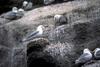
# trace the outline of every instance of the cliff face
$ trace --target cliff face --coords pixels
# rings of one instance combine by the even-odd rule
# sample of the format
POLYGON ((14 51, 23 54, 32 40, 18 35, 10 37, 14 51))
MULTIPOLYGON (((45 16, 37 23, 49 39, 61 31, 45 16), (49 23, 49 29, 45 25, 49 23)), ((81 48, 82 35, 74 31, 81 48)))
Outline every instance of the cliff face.
MULTIPOLYGON (((93 50, 97 47, 100 47, 99 45, 100 41, 99 36, 100 38, 100 22, 99 24, 100 18, 100 1, 98 0, 79 0, 75 0, 75 1, 56 4, 40 7, 27 12, 25 12, 25 16, 22 18, 21 19, 8 22, 10 20, 5 20, 1 18, 3 20, 1 21, 0 19, 0 54, 2 58, 0 58, 0 67, 26 67, 27 65, 27 60, 28 62, 28 66, 30 67, 30 65, 37 65, 38 67, 39 63, 41 66, 48 67, 75 67, 75 66, 77 67, 74 63, 75 60, 79 57, 81 53, 84 48, 90 48, 88 49, 93 50), (32 32, 30 31, 35 30, 38 25, 40 25, 41 24, 46 25, 47 27, 44 37, 45 38, 48 40, 48 43, 43 43, 42 42, 41 39, 37 40, 37 42, 32 41, 31 45, 41 45, 42 47, 32 46, 30 47, 26 45, 30 45, 30 43, 22 43, 23 36, 24 37, 25 37, 27 33, 32 32), (68 18, 68 24, 60 26, 59 25, 56 29, 55 27, 55 23, 53 19, 53 16, 56 14, 62 14, 68 18), (35 51, 30 49, 37 48, 35 51), (44 44, 47 44, 45 47, 44 44), (43 45, 43 46, 40 44, 42 43, 43 45), (37 49, 39 48, 40 50, 37 49), (25 58, 27 57, 28 59, 25 58)), ((84 67, 88 67, 91 65, 91 67, 93 67, 95 66, 93 65, 97 63, 94 63, 86 66, 84 67)), ((98 65, 100 63, 98 62, 97 62, 98 65)), ((42 41, 45 42, 45 40, 42 41)))

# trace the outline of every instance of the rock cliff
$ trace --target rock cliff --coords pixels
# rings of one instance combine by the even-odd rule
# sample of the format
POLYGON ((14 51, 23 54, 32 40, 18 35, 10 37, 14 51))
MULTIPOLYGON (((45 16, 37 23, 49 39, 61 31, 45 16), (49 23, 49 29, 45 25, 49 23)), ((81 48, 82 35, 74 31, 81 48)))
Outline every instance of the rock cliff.
MULTIPOLYGON (((4 19, 0 20, 0 61, 0 67, 31 67, 31 65, 37 65, 37 67, 43 66, 46 67, 77 67, 74 62, 80 55, 83 49, 86 48, 90 48, 88 49, 93 50, 97 47, 100 47, 99 43, 100 43, 100 22, 99 24, 100 18, 100 1, 98 0, 74 0, 76 1, 71 1, 62 3, 54 4, 33 9, 33 10, 25 12, 25 16, 22 18, 17 20, 11 21, 4 19), (43 38, 37 39, 30 42, 23 43, 22 40, 27 34, 28 33, 35 30, 38 25, 40 25, 40 24, 48 26, 46 27, 46 31, 43 38), (62 14, 68 18, 68 24, 62 25, 55 28, 55 23, 53 19, 53 16, 56 14, 62 14), (29 46, 31 45, 35 45, 33 46, 29 46), (35 46, 36 45, 40 45, 39 46, 35 46), (32 49, 33 47, 34 49, 34 50, 32 49), (36 47, 36 51, 35 49, 36 47)), ((82 66, 84 67, 97 67, 99 63, 100 62, 96 62, 91 64, 85 65, 82 66)))

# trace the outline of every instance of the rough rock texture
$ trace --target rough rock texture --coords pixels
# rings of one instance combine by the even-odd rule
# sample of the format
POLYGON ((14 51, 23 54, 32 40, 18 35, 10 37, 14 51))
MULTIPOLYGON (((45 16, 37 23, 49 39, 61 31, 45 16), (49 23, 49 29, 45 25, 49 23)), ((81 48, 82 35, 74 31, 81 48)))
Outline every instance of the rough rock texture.
POLYGON ((37 38, 28 43, 27 48, 27 49, 29 52, 26 54, 30 54, 30 50, 31 52, 30 48, 31 49, 33 50, 31 51, 39 51, 44 50, 44 49, 48 44, 49 46, 49 41, 47 39, 43 38, 37 38), (32 48, 32 47, 33 47, 34 48, 32 48))
POLYGON ((0 18, 0 25, 1 25, 5 24, 9 22, 9 20, 2 18, 0 18))
MULTIPOLYGON (((38 65, 46 67, 76 67, 74 66, 78 67, 74 64, 74 62, 81 53, 82 51, 85 47, 91 49, 89 50, 93 50, 97 47, 100 47, 99 45, 100 41, 100 22, 99 24, 100 18, 100 1, 98 0, 84 0, 80 1, 78 0, 74 0, 76 1, 61 3, 63 4, 55 4, 48 6, 41 7, 30 11, 26 12, 24 17, 18 20, 13 21, 8 23, 3 23, 0 27, 0 53, 1 57, 4 56, 2 57, 4 58, 0 58, 0 67, 26 67, 27 65, 26 59, 27 61, 28 60, 28 67, 31 67, 31 65, 34 61, 34 63, 33 65, 37 65, 37 67, 38 67, 38 65), (34 49, 34 46, 28 47, 28 50, 27 47, 28 43, 24 43, 21 41, 26 34, 36 29, 37 26, 41 24, 48 26, 46 28, 47 33, 46 31, 45 33, 46 39, 49 40, 49 45, 42 50, 41 51, 35 50, 37 51, 31 50, 29 50, 33 47, 34 49), (68 19, 68 23, 67 25, 63 25, 55 28, 54 24, 53 16, 56 14, 61 14, 65 15, 68 19), (27 56, 29 58, 27 59, 26 58, 27 56), (28 52, 29 51, 31 52, 28 52)), ((43 48, 45 44, 42 43, 41 44, 37 44, 41 46, 43 44, 43 48)), ((32 44, 36 44, 39 42, 32 42, 32 44)), ((92 65, 94 64, 89 64, 92 65)))
MULTIPOLYGON (((47 45, 48 46, 49 45, 49 42, 48 39, 45 39, 45 38, 37 38, 31 41, 27 44, 27 65, 28 65, 28 67, 32 67, 32 66, 35 66, 38 67, 38 66, 43 66, 43 67, 45 66, 46 67, 46 66, 48 67, 50 65, 50 67, 51 67, 52 65, 50 65, 50 63, 49 63, 49 59, 46 58, 49 58, 49 56, 43 52, 47 45), (47 65, 45 65, 47 63, 47 65), (44 66, 43 65, 44 64, 44 66), (46 60, 45 59, 46 59, 46 60), (48 61, 48 62, 47 61, 48 61), (48 64, 49 64, 49 65, 48 64)), ((51 58, 53 58, 51 57, 51 58)))
POLYGON ((63 43, 57 42, 59 43, 49 45, 45 50, 45 53, 49 55, 53 58, 54 61, 57 61, 55 62, 57 67, 66 67, 66 66, 70 67, 75 66, 74 63, 75 57, 78 57, 76 56, 78 55, 75 56, 74 47, 75 46, 70 43, 66 43, 68 42, 63 43))
POLYGON ((89 64, 88 65, 86 64, 83 66, 81 67, 100 67, 100 61, 96 61, 95 63, 89 64))

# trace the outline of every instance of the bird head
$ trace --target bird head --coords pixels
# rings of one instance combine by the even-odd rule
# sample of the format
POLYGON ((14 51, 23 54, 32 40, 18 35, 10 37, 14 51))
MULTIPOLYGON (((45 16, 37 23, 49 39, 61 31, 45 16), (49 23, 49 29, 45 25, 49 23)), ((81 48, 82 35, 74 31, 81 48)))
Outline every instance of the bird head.
POLYGON ((57 22, 58 22, 60 18, 62 15, 58 15, 60 14, 54 16, 54 21, 57 22))
POLYGON ((24 9, 20 8, 19 10, 18 8, 18 12, 24 12, 24 9))
POLYGON ((42 25, 39 25, 37 28, 37 31, 42 31, 46 28, 42 25))
POLYGON ((83 51, 83 53, 90 53, 90 50, 87 48, 86 47, 83 51))
POLYGON ((23 7, 25 7, 28 3, 29 2, 25 1, 23 3, 23 7))
POLYGON ((100 50, 100 48, 96 48, 93 52, 98 52, 96 51, 100 50))
POLYGON ((18 8, 17 7, 13 7, 12 9, 12 13, 13 12, 17 13, 18 12, 18 8))

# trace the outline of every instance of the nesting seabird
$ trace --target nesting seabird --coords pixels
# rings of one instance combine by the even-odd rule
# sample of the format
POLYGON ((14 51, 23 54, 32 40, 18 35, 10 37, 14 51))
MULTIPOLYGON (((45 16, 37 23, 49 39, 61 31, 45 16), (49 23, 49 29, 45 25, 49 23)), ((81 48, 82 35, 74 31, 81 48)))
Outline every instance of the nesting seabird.
POLYGON ((24 9, 20 8, 19 10, 18 8, 18 11, 16 15, 17 20, 18 19, 24 16, 24 9))
POLYGON ((31 40, 36 37, 44 35, 43 34, 44 30, 44 26, 43 25, 39 25, 36 30, 36 31, 33 32, 26 36, 23 40, 23 42, 31 40))
POLYGON ((83 64, 91 60, 92 58, 92 54, 88 48, 84 49, 83 53, 75 62, 75 64, 83 64))
POLYGON ((55 26, 59 26, 65 24, 67 24, 67 18, 63 15, 58 14, 54 16, 55 26))
POLYGON ((100 59, 100 48, 96 48, 94 51, 94 55, 95 59, 100 59))
POLYGON ((44 1, 44 5, 48 5, 54 2, 56 0, 44 0, 43 3, 44 1))
POLYGON ((16 15, 18 11, 18 8, 17 7, 13 7, 12 9, 13 10, 5 14, 1 15, 1 18, 6 18, 4 19, 12 20, 16 19, 16 15))
POLYGON ((33 3, 32 2, 24 1, 22 7, 23 9, 27 11, 27 10, 31 10, 33 7, 33 3))

